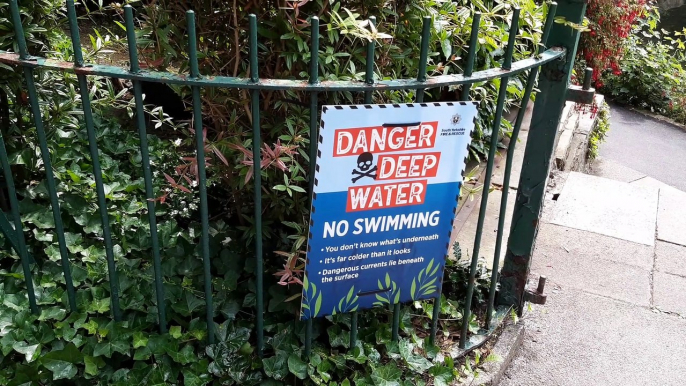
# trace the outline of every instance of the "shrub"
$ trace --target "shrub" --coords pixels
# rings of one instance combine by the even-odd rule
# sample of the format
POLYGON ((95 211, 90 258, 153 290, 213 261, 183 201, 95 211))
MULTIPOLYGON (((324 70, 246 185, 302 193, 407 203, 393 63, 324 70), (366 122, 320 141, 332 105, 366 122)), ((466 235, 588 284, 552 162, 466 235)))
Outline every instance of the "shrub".
MULTIPOLYGON (((185 28, 184 11, 192 7, 197 15, 201 57, 201 73, 235 76, 248 76, 247 15, 254 12, 258 18, 260 76, 266 78, 307 79, 310 56, 309 15, 318 15, 322 26, 319 53, 319 80, 364 80, 366 43, 373 38, 377 43, 374 79, 416 78, 419 69, 418 56, 423 16, 433 16, 428 75, 455 74, 464 71, 473 12, 483 11, 475 71, 499 66, 507 43, 508 23, 514 4, 523 7, 514 60, 530 57, 539 41, 547 5, 538 5, 532 0, 507 0, 491 3, 482 1, 432 2, 396 1, 392 2, 348 0, 341 2, 312 1, 287 3, 288 7, 275 7, 273 3, 237 2, 242 5, 236 8, 231 2, 179 1, 162 0, 145 4, 140 10, 143 26, 141 54, 150 63, 163 69, 178 68, 186 70, 186 43, 183 35, 185 28), (376 28, 366 24, 369 16, 377 16, 376 28)), ((307 221, 307 175, 309 136, 308 95, 295 92, 262 92, 262 136, 265 146, 279 156, 263 159, 264 206, 263 233, 268 244, 265 250, 280 251, 290 257, 289 266, 302 249, 307 221)), ((253 189, 250 179, 252 167, 252 145, 248 94, 243 91, 204 90, 203 108, 209 143, 217 149, 228 162, 215 161, 208 170, 217 197, 229 197, 225 203, 227 221, 243 230, 242 239, 250 243, 255 232, 251 222, 253 189)), ((505 119, 499 133, 491 133, 499 81, 476 83, 471 90, 472 98, 481 102, 471 155, 479 159, 487 153, 491 135, 507 135, 511 127, 505 119)), ((383 91, 374 93, 374 103, 409 102, 414 100, 414 91, 383 91)), ((363 96, 359 93, 320 93, 320 103, 333 104, 361 103, 363 96)), ((510 80, 506 108, 515 105, 523 94, 525 74, 510 80)), ((459 99, 460 87, 428 90, 426 101, 454 100, 459 99)), ((190 147, 193 138, 190 134, 184 143, 190 147)), ((179 89, 181 96, 189 96, 189 90, 179 89)))
POLYGON ((671 35, 658 31, 656 26, 660 16, 655 9, 643 18, 635 27, 627 40, 627 45, 620 63, 621 71, 606 75, 604 79, 604 86, 601 90, 619 102, 636 106, 664 115, 671 117, 680 122, 686 122, 686 92, 684 88, 684 79, 686 79, 686 71, 683 66, 686 61, 686 54, 684 42, 680 38, 684 33, 678 33, 671 35))
POLYGON ((605 141, 605 138, 610 129, 610 106, 604 101, 602 105, 597 111, 598 116, 596 125, 593 128, 589 136, 588 149, 587 155, 589 160, 594 160, 598 155, 600 144, 605 141))
POLYGON ((627 41, 632 31, 632 27, 645 11, 647 0, 590 0, 587 6, 588 32, 582 34, 577 56, 579 60, 585 61, 586 65, 594 69, 593 80, 599 89, 602 85, 601 76, 607 69, 615 73, 620 73, 620 61, 624 53, 627 41))
MULTIPOLYGON (((21 72, 3 68, 1 88, 5 91, 9 125, 2 127, 15 178, 28 248, 33 258, 32 270, 41 316, 29 314, 23 275, 17 254, 7 247, 0 250, 0 384, 109 385, 150 384, 210 384, 281 385, 307 379, 314 384, 408 384, 422 382, 428 375, 447 384, 460 375, 449 356, 444 362, 420 331, 428 329, 429 319, 412 317, 409 306, 402 309, 400 326, 407 337, 392 343, 387 308, 361 313, 358 346, 349 348, 350 315, 339 315, 314 322, 314 348, 309 363, 302 361, 305 324, 296 320, 298 302, 286 301, 299 291, 298 286, 282 287, 274 277, 266 277, 265 359, 254 353, 255 262, 253 254, 252 189, 249 179, 251 141, 245 94, 204 90, 204 108, 212 167, 208 168, 211 200, 210 247, 217 344, 207 346, 202 265, 198 250, 199 226, 193 180, 182 189, 170 187, 163 173, 173 175, 174 183, 192 175, 192 134, 180 124, 170 127, 168 117, 153 109, 161 125, 147 134, 153 167, 155 196, 167 198, 156 203, 169 334, 158 334, 146 201, 135 125, 125 111, 130 110, 128 90, 115 91, 109 79, 89 77, 90 87, 120 286, 123 322, 115 323, 110 316, 111 295, 89 152, 75 76, 36 69, 37 85, 56 179, 79 312, 68 312, 64 280, 36 132, 22 84, 21 72)), ((430 73, 459 73, 473 9, 487 10, 485 4, 398 2, 394 12, 377 2, 349 2, 351 13, 319 1, 287 10, 258 7, 251 1, 234 8, 210 1, 218 8, 200 8, 209 2, 167 2, 170 12, 150 1, 140 16, 144 25, 140 50, 151 66, 170 67, 184 62, 184 41, 172 38, 183 34, 180 12, 194 4, 207 33, 245 18, 247 11, 260 13, 263 76, 305 79, 309 52, 304 13, 321 15, 327 29, 319 52, 324 79, 360 79, 365 41, 357 35, 372 31, 360 19, 372 14, 379 16, 379 31, 396 37, 392 41, 379 37, 376 78, 416 76, 416 55, 421 17, 431 13, 435 18, 430 73)), ((266 111, 262 128, 266 146, 274 153, 263 166, 265 251, 285 250, 296 253, 302 249, 307 213, 306 174, 309 112, 301 104, 302 94, 263 93, 266 111)), ((496 2, 496 10, 484 16, 477 69, 494 68, 502 58, 511 3, 526 6, 515 60, 529 56, 538 41, 545 7, 530 1, 496 2)), ((72 49, 63 32, 63 1, 21 1, 21 5, 32 53, 69 61, 72 49)), ((246 74, 244 23, 212 35, 201 34, 203 72, 246 74), (231 57, 226 68, 217 65, 231 57)), ((444 336, 459 328, 463 283, 452 283, 441 302, 444 336)), ((479 138, 489 138, 496 83, 476 84, 472 92, 483 104, 479 138)), ((409 101, 414 96, 408 91, 375 94, 376 101, 409 101)), ((359 102, 360 95, 321 94, 328 103, 359 102)), ((466 267, 449 266, 447 280, 465 279, 466 267)), ((483 300, 487 271, 480 270, 476 304, 483 300)), ((456 88, 432 92, 430 99, 455 98, 456 88)), ((283 262, 270 253, 264 263, 272 274, 283 262)), ((117 40, 98 37, 88 56, 117 40)), ((512 78, 509 103, 521 94, 522 83, 512 78)), ((1 49, 12 50, 12 36, 0 35, 1 49)), ((13 30, 9 20, 0 19, 4 30, 13 30)), ((472 330, 479 327, 475 319, 468 321, 472 330)), ((3 16, 8 4, 0 3, 3 16)), ((487 148, 474 148, 477 155, 487 148)))

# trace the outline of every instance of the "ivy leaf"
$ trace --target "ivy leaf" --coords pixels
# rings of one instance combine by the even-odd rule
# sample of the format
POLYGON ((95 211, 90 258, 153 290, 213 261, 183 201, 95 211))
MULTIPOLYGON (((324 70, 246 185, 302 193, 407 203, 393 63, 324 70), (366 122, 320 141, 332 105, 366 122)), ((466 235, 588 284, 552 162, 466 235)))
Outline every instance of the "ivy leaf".
POLYGON ((371 375, 372 380, 375 386, 401 386, 400 381, 402 374, 401 370, 392 362, 384 366, 378 367, 373 369, 371 375))
POLYGON ((83 239, 81 234, 73 233, 69 232, 65 232, 64 235, 67 248, 71 254, 75 254, 84 251, 83 243, 83 239))
POLYGON ((300 358, 297 354, 293 353, 288 358, 288 370, 298 378, 302 380, 306 379, 308 375, 307 372, 307 364, 303 361, 300 358))
POLYGON ((98 326, 97 322, 91 319, 86 323, 81 326, 82 328, 86 329, 89 335, 93 335, 97 332, 98 328, 98 326))
POLYGON ((182 335, 181 327, 179 326, 172 326, 169 331, 169 334, 175 339, 179 339, 182 335))
POLYGON ((53 373, 53 380, 64 379, 72 379, 77 373, 77 368, 75 365, 83 361, 83 356, 74 344, 69 343, 63 350, 49 352, 40 359, 40 363, 47 368, 53 373))
POLYGON ((429 374, 433 377, 435 386, 449 386, 454 379, 454 374, 452 369, 442 365, 436 365, 429 370, 429 374))
POLYGON ((152 352, 150 348, 146 347, 142 347, 138 349, 137 349, 134 354, 134 360, 136 361, 140 361, 147 360, 152 356, 152 352))
POLYGON ((133 335, 133 348, 136 349, 138 348, 147 346, 148 342, 148 338, 140 331, 136 331, 133 335))
POLYGON ((105 297, 107 298, 96 299, 90 304, 88 310, 89 312, 93 312, 101 314, 105 314, 109 312, 110 308, 110 305, 111 301, 109 297, 105 297))
POLYGON ((188 316, 198 308, 203 306, 204 302, 194 295, 189 292, 185 292, 185 301, 180 301, 172 305, 173 309, 184 316, 188 316))
POLYGON ((406 360, 412 356, 413 355, 414 345, 407 340, 403 339, 398 342, 398 347, 401 357, 406 360))
POLYGON ((66 379, 70 379, 74 377, 77 373, 77 369, 75 365, 67 362, 58 361, 44 363, 44 366, 50 370, 53 374, 53 380, 66 379))
POLYGON ((231 320, 234 319, 240 310, 240 306, 237 302, 232 300, 233 301, 228 301, 224 303, 221 309, 219 310, 226 318, 231 320))
POLYGON ((348 348, 350 343, 349 332, 343 331, 341 327, 337 325, 333 325, 327 329, 328 334, 329 336, 329 340, 331 347, 343 347, 348 348))
POLYGON ((112 353, 112 348, 111 343, 107 342, 101 342, 96 344, 93 351, 93 355, 96 357, 100 356, 111 357, 112 353))
POLYGON ((66 314, 66 310, 60 307, 52 307, 46 308, 41 310, 41 313, 38 319, 39 321, 52 320, 61 321, 65 318, 66 314))
POLYGON ((402 371, 392 362, 384 366, 379 367, 372 369, 372 380, 376 386, 400 386, 400 378, 402 375, 402 371))
POLYGON ((104 360, 100 357, 84 356, 85 368, 85 372, 86 374, 94 376, 98 374, 98 369, 104 367, 106 364, 104 360))
POLYGON ((194 361, 198 359, 191 344, 187 344, 179 351, 173 351, 168 353, 174 361, 181 364, 181 365, 185 365, 194 361))
POLYGON ((268 377, 273 378, 277 380, 282 380, 288 375, 289 371, 288 363, 289 359, 288 354, 281 352, 275 356, 270 358, 263 359, 263 364, 265 373, 268 377))
POLYGON ((121 340, 114 340, 107 342, 101 342, 96 344, 93 351, 93 356, 95 357, 104 356, 110 358, 114 352, 118 352, 125 355, 129 355, 129 346, 128 342, 121 340))
POLYGON ((23 341, 18 341, 20 342, 15 342, 12 346, 13 349, 19 353, 25 355, 25 360, 26 358, 27 363, 30 363, 37 359, 40 355, 41 350, 41 346, 38 344, 30 345, 23 341))
POLYGON ((419 374, 423 374, 427 370, 432 367, 432 363, 428 360, 422 356, 416 355, 412 355, 405 359, 406 363, 411 370, 419 374))
POLYGON ((22 217, 23 220, 32 224, 41 229, 51 229, 55 227, 54 218, 51 210, 47 206, 45 207, 37 206, 34 211, 24 214, 22 217))
POLYGON ((48 257, 50 261, 56 262, 60 261, 61 257, 61 254, 59 249, 59 245, 55 244, 52 244, 45 248, 45 252, 48 257))
POLYGON ((198 375, 191 370, 187 369, 183 369, 182 372, 184 379, 184 386, 203 386, 210 382, 210 380, 207 374, 198 375))

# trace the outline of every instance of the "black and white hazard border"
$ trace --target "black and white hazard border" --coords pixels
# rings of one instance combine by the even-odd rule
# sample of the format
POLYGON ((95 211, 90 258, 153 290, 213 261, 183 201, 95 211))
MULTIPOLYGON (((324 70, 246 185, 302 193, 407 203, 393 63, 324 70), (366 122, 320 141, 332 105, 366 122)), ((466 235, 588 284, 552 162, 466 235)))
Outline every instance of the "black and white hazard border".
MULTIPOLYGON (((375 104, 353 105, 343 105, 323 106, 318 133, 318 141, 311 141, 309 144, 317 146, 317 160, 310 160, 310 162, 316 162, 313 189, 311 201, 311 212, 309 224, 307 253, 311 251, 310 241, 313 237, 311 230, 314 224, 312 219, 312 215, 316 210, 316 200, 317 196, 314 191, 314 187, 318 186, 318 176, 320 172, 319 161, 322 155, 320 147, 324 142, 322 132, 325 128, 324 114, 330 109, 341 110, 378 109, 382 110, 395 108, 434 107, 479 105, 479 102, 473 101, 457 101, 453 102, 408 103, 404 104, 375 104)), ((453 217, 447 232, 448 238, 451 238, 458 206, 460 194, 458 193, 455 198, 453 209, 453 217)), ((465 156, 463 163, 463 169, 461 173, 463 180, 460 185, 460 191, 462 191, 468 158, 470 142, 467 146, 467 156, 465 156)), ((470 139, 476 127, 478 114, 474 114, 473 124, 469 132, 470 139)), ((441 280, 437 293, 441 295, 442 291, 443 280, 441 280)), ((446 245, 446 251, 450 251, 450 240, 446 245)), ((309 255, 306 258, 306 267, 309 266, 309 255)), ((445 262, 449 257, 448 252, 444 256, 445 262)), ((443 271, 446 264, 442 264, 443 271)), ((441 272, 441 277, 443 276, 443 272, 441 272)))

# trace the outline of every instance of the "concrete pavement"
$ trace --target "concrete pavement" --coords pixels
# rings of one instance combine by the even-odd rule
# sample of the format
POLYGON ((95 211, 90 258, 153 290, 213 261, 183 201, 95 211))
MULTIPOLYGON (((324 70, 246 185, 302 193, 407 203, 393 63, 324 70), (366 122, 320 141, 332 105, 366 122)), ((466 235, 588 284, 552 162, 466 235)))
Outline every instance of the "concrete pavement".
POLYGON ((601 159, 592 170, 595 176, 573 173, 569 174, 557 201, 547 199, 532 264, 532 281, 545 274, 548 278, 546 289, 548 300, 545 306, 532 305, 520 322, 525 324, 527 331, 523 346, 499 385, 505 386, 574 385, 686 385, 686 302, 686 192, 674 187, 686 187, 686 132, 661 122, 656 122, 630 112, 613 110, 613 118, 630 123, 612 124, 608 142, 601 147, 601 159))
POLYGON ((647 117, 641 114, 612 104, 611 109, 611 128, 606 141, 600 147, 600 156, 604 160, 612 161, 686 192, 686 130, 671 124, 647 117))
POLYGON ((501 386, 568 385, 683 385, 686 378, 686 362, 680 359, 686 356, 686 245, 664 240, 659 234, 659 229, 673 226, 672 220, 658 216, 660 212, 678 211, 686 205, 686 194, 659 182, 652 186, 617 181, 571 172, 557 201, 546 202, 552 209, 541 225, 532 264, 532 279, 546 274, 548 301, 545 306, 531 306, 522 321, 528 328, 524 343, 502 382, 501 386), (651 231, 653 236, 649 241, 643 236, 651 231), (662 198, 668 195, 674 196, 670 201, 662 198), (631 205, 635 211, 625 210, 631 205))

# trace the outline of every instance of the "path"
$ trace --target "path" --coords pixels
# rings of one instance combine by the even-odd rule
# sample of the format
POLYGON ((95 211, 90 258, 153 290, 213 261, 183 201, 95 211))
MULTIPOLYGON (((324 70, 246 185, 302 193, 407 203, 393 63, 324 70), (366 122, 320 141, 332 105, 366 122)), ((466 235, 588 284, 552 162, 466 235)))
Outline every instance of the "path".
POLYGON ((574 385, 683 385, 686 378, 686 362, 680 359, 686 357, 686 193, 669 185, 686 189, 686 163, 679 169, 679 162, 686 162, 686 134, 669 125, 638 116, 631 112, 614 108, 610 139, 600 148, 603 159, 594 170, 594 176, 577 173, 570 174, 557 201, 547 201, 532 263, 532 279, 546 274, 548 301, 545 306, 532 306, 521 321, 526 327, 525 341, 500 386, 574 385))
MULTIPOLYGON (((601 145, 599 169, 616 169, 617 172, 626 174, 626 178, 618 178, 623 181, 636 176, 631 170, 624 170, 623 166, 637 171, 641 174, 656 179, 686 192, 686 130, 645 116, 633 111, 613 105, 611 109, 611 129, 606 142, 601 145)), ((621 177, 610 170, 603 171, 612 178, 621 177)))

